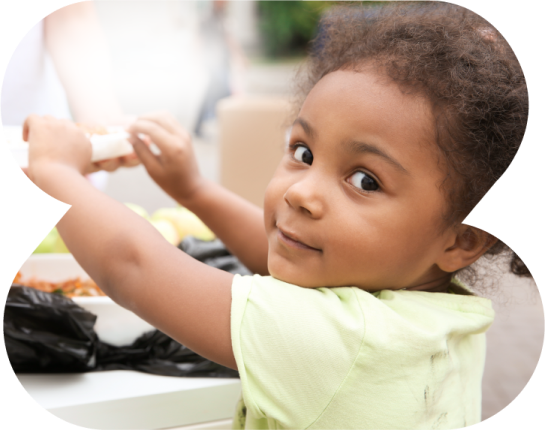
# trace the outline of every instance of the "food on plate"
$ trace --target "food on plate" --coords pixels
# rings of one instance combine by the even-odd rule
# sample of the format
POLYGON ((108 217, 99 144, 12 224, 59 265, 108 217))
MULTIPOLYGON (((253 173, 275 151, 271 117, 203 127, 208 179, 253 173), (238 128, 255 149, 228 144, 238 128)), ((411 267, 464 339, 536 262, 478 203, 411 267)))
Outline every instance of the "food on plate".
POLYGON ((99 288, 93 280, 89 279, 74 278, 59 282, 52 282, 38 279, 34 277, 24 278, 20 272, 18 272, 13 282, 13 283, 37 289, 44 292, 61 294, 70 298, 79 297, 106 296, 103 291, 99 288))

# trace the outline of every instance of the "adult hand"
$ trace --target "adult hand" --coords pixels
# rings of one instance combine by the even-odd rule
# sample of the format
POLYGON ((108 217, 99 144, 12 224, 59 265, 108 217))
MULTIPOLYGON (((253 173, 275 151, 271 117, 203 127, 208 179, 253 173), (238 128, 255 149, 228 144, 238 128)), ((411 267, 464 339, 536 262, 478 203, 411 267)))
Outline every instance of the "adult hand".
POLYGON ((189 134, 176 120, 173 116, 167 113, 156 113, 143 116, 137 119, 128 129, 131 134, 129 140, 132 144, 137 155, 153 180, 168 194, 182 205, 189 200, 204 182, 200 174, 191 143, 191 138, 189 134), (159 155, 154 154, 149 147, 149 143, 154 143, 160 151, 159 155))

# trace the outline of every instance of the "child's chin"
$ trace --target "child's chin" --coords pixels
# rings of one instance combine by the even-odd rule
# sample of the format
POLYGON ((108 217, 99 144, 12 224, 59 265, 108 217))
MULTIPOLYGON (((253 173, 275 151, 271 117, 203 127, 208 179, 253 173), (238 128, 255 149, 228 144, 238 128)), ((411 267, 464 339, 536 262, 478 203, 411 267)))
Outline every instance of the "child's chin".
POLYGON ((300 273, 300 271, 296 271, 294 274, 293 271, 286 270, 285 266, 279 270, 275 270, 274 266, 269 265, 269 274, 276 279, 280 280, 280 281, 299 286, 305 288, 317 288, 324 287, 324 285, 319 285, 315 282, 308 278, 308 274, 300 273))

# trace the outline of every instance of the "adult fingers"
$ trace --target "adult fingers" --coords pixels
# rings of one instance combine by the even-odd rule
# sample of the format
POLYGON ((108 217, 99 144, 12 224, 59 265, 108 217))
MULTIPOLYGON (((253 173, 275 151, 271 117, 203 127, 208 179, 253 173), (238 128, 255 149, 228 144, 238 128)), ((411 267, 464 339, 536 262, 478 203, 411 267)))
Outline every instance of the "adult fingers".
POLYGON ((35 114, 30 114, 25 120, 23 126, 23 136, 22 136, 24 141, 28 141, 28 137, 30 132, 30 128, 33 127, 40 118, 39 116, 35 114))

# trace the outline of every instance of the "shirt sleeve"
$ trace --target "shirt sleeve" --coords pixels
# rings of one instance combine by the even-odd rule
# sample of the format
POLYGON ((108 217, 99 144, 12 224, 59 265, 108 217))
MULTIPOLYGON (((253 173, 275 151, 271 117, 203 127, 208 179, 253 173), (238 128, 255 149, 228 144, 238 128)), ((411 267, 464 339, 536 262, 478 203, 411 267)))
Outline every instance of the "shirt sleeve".
POLYGON ((236 275, 233 281, 232 290, 231 329, 233 349, 241 379, 243 396, 247 408, 254 417, 273 419, 287 428, 306 428, 319 418, 349 373, 356 360, 365 335, 364 318, 354 288, 308 289, 285 283, 270 277, 236 275))

